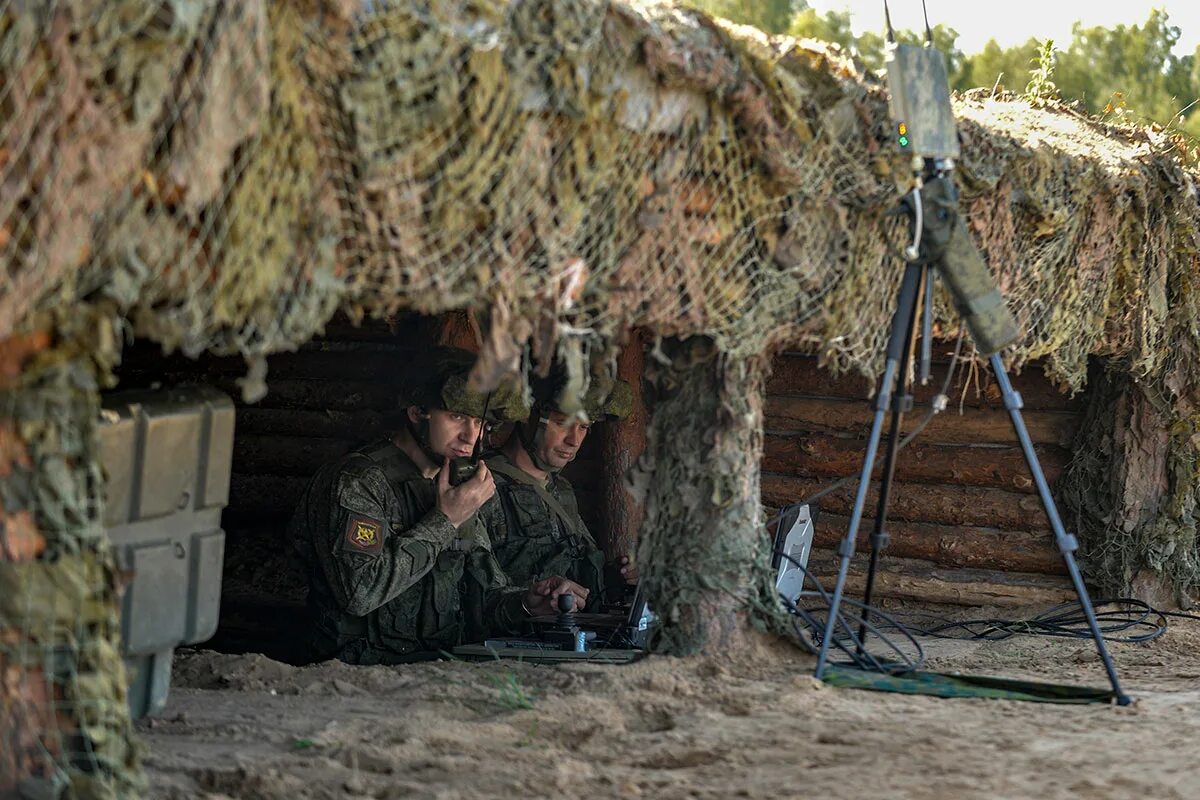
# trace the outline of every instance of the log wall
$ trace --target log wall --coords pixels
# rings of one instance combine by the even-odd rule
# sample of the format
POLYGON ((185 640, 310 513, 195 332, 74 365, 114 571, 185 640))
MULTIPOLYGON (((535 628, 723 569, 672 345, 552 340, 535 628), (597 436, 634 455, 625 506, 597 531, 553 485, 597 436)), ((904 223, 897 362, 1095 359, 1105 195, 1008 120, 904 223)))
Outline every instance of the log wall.
MULTIPOLYGON (((998 390, 990 376, 960 373, 949 393, 951 407, 937 416, 898 457, 887 529, 891 533, 878 590, 885 597, 969 604, 1023 605, 1056 602, 1071 595, 1062 564, 998 390)), ((767 390, 762 495, 769 516, 782 506, 813 494, 834 481, 860 472, 872 411, 868 400, 874 386, 858 376, 833 377, 809 355, 786 353, 776 359, 767 390)), ((1069 460, 1069 447, 1081 420, 1082 400, 1060 393, 1035 365, 1012 379, 1025 401, 1025 419, 1046 475, 1052 486, 1069 460)), ((836 569, 836 549, 847 528, 856 488, 854 482, 820 499, 811 567, 831 586, 836 569)), ((935 364, 932 385, 916 388, 916 408, 906 416, 906 432, 925 416, 932 398, 940 388, 947 364, 935 364)), ((859 531, 858 552, 866 554, 875 511, 877 480, 868 496, 867 513, 859 531)), ((861 562, 852 571, 851 590, 866 571, 861 562)))

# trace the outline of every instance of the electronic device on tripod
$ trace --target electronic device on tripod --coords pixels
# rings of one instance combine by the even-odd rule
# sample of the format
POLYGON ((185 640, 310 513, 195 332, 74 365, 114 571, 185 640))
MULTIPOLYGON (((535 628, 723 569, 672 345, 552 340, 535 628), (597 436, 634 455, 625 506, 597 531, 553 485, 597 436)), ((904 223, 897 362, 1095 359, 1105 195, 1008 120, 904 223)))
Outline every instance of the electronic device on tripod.
POLYGON ((910 158, 911 172, 899 212, 908 215, 912 240, 904 252, 905 268, 891 322, 884 369, 873 404, 874 414, 848 530, 839 547, 839 568, 819 649, 814 677, 823 678, 831 646, 864 652, 868 623, 866 607, 871 603, 879 555, 887 544, 886 522, 904 413, 914 408, 909 375, 917 338, 922 341, 920 379, 928 380, 932 333, 932 297, 936 278, 941 277, 976 346, 988 359, 1047 517, 1112 688, 1112 699, 1123 706, 1131 700, 1122 690, 1074 556, 1079 544, 1074 535, 1066 533, 1021 414, 1022 399, 1012 386, 998 351, 1020 338, 1018 328, 968 231, 958 207, 958 192, 951 176, 959 150, 943 55, 932 46, 932 33, 926 18, 926 46, 896 44, 885 0, 890 55, 887 66, 897 152, 910 158), (886 413, 891 418, 880 483, 862 611, 856 637, 849 622, 839 613, 881 438, 886 413))
POLYGON ((533 617, 528 621, 531 635, 523 637, 498 637, 487 639, 483 643, 458 646, 453 651, 454 655, 475 658, 513 658, 536 663, 547 663, 571 661, 594 661, 604 663, 627 663, 637 659, 647 651, 658 621, 648 605, 642 590, 638 586, 629 602, 603 607, 600 613, 575 612, 575 597, 569 593, 558 597, 559 614, 533 617))

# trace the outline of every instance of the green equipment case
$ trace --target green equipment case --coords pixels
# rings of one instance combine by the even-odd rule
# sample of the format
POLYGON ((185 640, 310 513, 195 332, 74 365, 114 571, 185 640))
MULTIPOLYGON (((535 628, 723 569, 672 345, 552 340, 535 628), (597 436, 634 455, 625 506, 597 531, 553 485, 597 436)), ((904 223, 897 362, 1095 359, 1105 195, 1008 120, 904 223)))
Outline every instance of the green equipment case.
POLYGON ((101 458, 105 474, 106 502, 105 527, 115 551, 118 568, 131 576, 121 606, 122 646, 130 677, 129 704, 134 719, 161 711, 166 703, 174 646, 204 641, 214 634, 218 621, 224 548, 221 514, 229 496, 235 410, 230 398, 206 386, 162 390, 118 392, 104 397, 100 430, 101 458))

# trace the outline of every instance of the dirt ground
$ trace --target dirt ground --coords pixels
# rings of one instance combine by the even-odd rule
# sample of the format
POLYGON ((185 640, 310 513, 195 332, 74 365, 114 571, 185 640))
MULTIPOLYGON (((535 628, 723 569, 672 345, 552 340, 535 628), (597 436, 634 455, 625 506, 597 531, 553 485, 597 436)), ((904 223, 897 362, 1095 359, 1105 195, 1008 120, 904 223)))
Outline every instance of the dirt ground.
MULTIPOLYGON (((1112 646, 1125 684, 1138 701, 1131 707, 1068 706, 981 699, 942 699, 833 688, 811 679, 812 659, 785 643, 764 640, 751 651, 726 659, 653 657, 628 666, 442 662, 398 667, 354 667, 334 662, 300 669, 256 655, 227 655, 202 651, 179 653, 169 704, 161 718, 140 723, 153 799, 429 798, 600 797, 645 798, 909 798, 959 800, 966 798, 1147 798, 1200 798, 1200 622, 1177 621, 1163 638, 1149 644, 1112 646)), ((928 668, 1101 686, 1105 677, 1089 642, 1023 637, 994 643, 935 642, 928 668)))

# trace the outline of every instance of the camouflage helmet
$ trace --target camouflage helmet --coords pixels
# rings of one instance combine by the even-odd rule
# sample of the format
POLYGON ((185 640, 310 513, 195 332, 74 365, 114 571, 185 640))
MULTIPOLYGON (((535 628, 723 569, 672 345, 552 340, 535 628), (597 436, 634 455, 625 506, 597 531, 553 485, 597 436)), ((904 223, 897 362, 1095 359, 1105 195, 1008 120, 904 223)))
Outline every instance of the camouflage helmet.
POLYGON ((607 421, 623 419, 632 413, 633 395, 631 386, 624 380, 606 377, 594 377, 581 401, 583 409, 592 422, 607 421))
POLYGON ((508 386, 502 386, 490 392, 480 392, 470 387, 469 375, 477 357, 468 351, 453 347, 439 346, 430 349, 423 357, 415 359, 408 367, 400 400, 402 406, 415 405, 430 409, 441 409, 480 418, 486 416, 488 421, 495 423, 522 419, 529 414, 520 392, 508 386))
POLYGON ((604 375, 593 375, 587 389, 582 396, 578 396, 578 389, 571 385, 565 369, 556 368, 545 378, 533 381, 532 387, 535 404, 541 412, 554 411, 571 415, 582 411, 590 422, 610 421, 625 418, 631 413, 633 400, 632 389, 627 382, 604 375))

